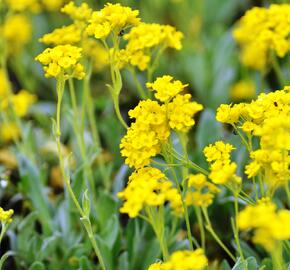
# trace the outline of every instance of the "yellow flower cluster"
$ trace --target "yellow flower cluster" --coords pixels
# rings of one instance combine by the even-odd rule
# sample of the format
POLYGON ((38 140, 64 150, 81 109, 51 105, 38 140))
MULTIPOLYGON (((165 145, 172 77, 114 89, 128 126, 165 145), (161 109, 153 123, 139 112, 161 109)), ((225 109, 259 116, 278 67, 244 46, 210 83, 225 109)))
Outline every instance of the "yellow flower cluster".
POLYGON ((158 78, 152 83, 147 83, 146 86, 149 89, 156 91, 155 96, 155 98, 162 102, 168 102, 175 96, 179 93, 184 90, 184 88, 188 86, 188 84, 183 85, 181 81, 177 80, 172 81, 173 77, 169 75, 165 75, 163 76, 158 78))
POLYGON ((76 79, 81 79, 85 76, 84 69, 83 65, 79 63, 82 55, 81 54, 82 49, 71 45, 59 45, 53 48, 47 48, 34 59, 40 62, 44 65, 45 77, 55 77, 64 76, 64 78, 73 77, 78 78, 76 79))
POLYGON ((182 46, 181 41, 183 34, 170 25, 163 25, 152 23, 153 24, 144 23, 140 23, 140 24, 132 28, 128 34, 124 35, 124 39, 128 41, 125 49, 121 50, 119 55, 121 64, 120 62, 121 67, 128 63, 133 66, 137 66, 141 70, 147 69, 150 61, 151 60, 152 50, 158 46, 163 49, 168 48, 173 48, 177 50, 180 50, 182 46))
POLYGON ((242 17, 233 33, 234 37, 240 46, 242 51, 241 56, 241 60, 245 65, 258 70, 263 70, 267 64, 271 53, 274 53, 280 57, 283 58, 290 49, 290 23, 289 19, 290 15, 290 4, 272 4, 269 8, 259 7, 255 7, 250 10, 242 17))
POLYGON ((125 201, 123 205, 120 210, 121 213, 127 213, 131 219, 132 218, 137 217, 141 210, 147 206, 158 206, 162 205, 166 202, 170 202, 172 209, 178 213, 182 210, 182 205, 181 198, 177 189, 173 187, 172 182, 168 180, 164 174, 158 169, 150 167, 144 167, 132 173, 132 174, 129 178, 128 186, 121 192, 118 193, 118 197, 125 201))
POLYGON ((36 100, 36 96, 32 94, 25 90, 20 90, 17 94, 7 95, 0 103, 0 109, 4 111, 8 109, 9 107, 9 102, 11 102, 11 106, 12 105, 15 112, 19 117, 23 117, 27 114, 30 107, 34 104, 36 100))
POLYGON ((230 158, 230 154, 234 147, 221 141, 218 141, 206 147, 203 151, 207 161, 210 163, 210 171, 209 178, 216 184, 239 183, 241 182, 241 178, 236 175, 235 172, 237 168, 237 164, 235 162, 231 162, 230 158))
POLYGON ((203 109, 203 105, 191 101, 191 95, 189 94, 182 95, 178 94, 167 106, 167 112, 168 116, 169 124, 171 128, 177 131, 184 132, 188 132, 191 127, 195 124, 195 119, 194 121, 193 117, 195 114, 203 109))
POLYGON ((81 39, 81 29, 74 24, 69 25, 61 27, 62 28, 56 28, 53 32, 46 34, 41 38, 38 40, 41 42, 48 45, 53 45, 53 46, 69 44, 73 45, 79 43, 81 39))
POLYGON ((58 11, 63 5, 66 0, 48 0, 50 1, 44 0, 5 0, 10 10, 14 12, 21 12, 30 11, 34 13, 38 13, 42 11, 44 9, 50 11, 58 11))
POLYGON ((71 1, 61 9, 61 13, 62 12, 70 16, 71 19, 77 22, 87 22, 91 17, 93 11, 92 10, 88 5, 87 3, 82 3, 79 7, 75 5, 73 1, 71 1))
POLYGON ((120 31, 127 27, 134 26, 139 24, 140 19, 138 18, 139 12, 138 10, 133 10, 128 7, 124 7, 119 4, 115 4, 107 3, 104 8, 98 11, 94 11, 89 22, 87 29, 88 34, 93 36, 98 39, 104 39, 108 37, 112 33, 118 35, 120 31))
POLYGON ((0 98, 1 100, 7 96, 8 96, 9 92, 9 81, 8 81, 4 70, 0 68, 0 98))
POLYGON ((39 9, 39 5, 38 0, 5 0, 5 1, 10 9, 15 12, 22 12, 28 10, 34 11, 38 11, 39 9))
POLYGON ((170 128, 182 132, 187 132, 195 123, 192 118, 198 111, 202 110, 202 105, 190 101, 191 95, 189 94, 182 95, 177 93, 184 87, 181 82, 168 80, 164 77, 156 79, 158 80, 148 86, 157 87, 158 89, 158 97, 164 100, 164 96, 173 98, 171 102, 160 105, 157 101, 148 100, 140 101, 138 105, 134 110, 129 110, 129 117, 137 120, 131 125, 126 134, 121 141, 120 147, 122 156, 126 157, 125 163, 131 167, 140 168, 149 164, 150 164, 150 158, 155 156, 161 152, 161 144, 166 142, 170 134, 170 128))
POLYGON ((136 120, 127 131, 127 134, 122 138, 120 146, 122 156, 126 157, 125 163, 131 167, 140 168, 150 164, 150 158, 161 152, 161 144, 166 141, 170 134, 170 133, 166 116, 166 109, 164 105, 159 105, 158 102, 150 100, 146 100, 144 101, 140 101, 138 105, 134 110, 130 110, 129 113, 130 118, 135 118, 136 120))
POLYGON ((278 210, 275 204, 268 199, 264 198, 255 205, 248 205, 244 210, 239 213, 238 218, 238 227, 242 230, 254 229, 254 233, 253 240, 256 243, 261 245, 270 252, 277 248, 277 244, 281 241, 290 239, 290 227, 288 226, 290 223, 290 211, 285 209, 278 210))
POLYGON ((234 84, 230 90, 230 95, 233 100, 245 100, 250 99, 255 97, 256 93, 256 88, 254 82, 250 80, 243 80, 239 81, 235 84, 234 84))
POLYGON ((215 193, 219 192, 219 189, 213 184, 208 181, 207 180, 206 176, 202 174, 197 174, 195 175, 189 175, 187 182, 187 190, 186 194, 185 201, 187 205, 202 206, 206 207, 212 204, 214 197, 215 193))
POLYGON ((12 216, 14 212, 12 209, 5 211, 1 206, 0 208, 0 219, 1 223, 11 223, 12 221, 12 216))
POLYGON ((163 262, 158 262, 153 264, 149 266, 148 270, 203 270, 208 265, 208 261, 204 253, 203 249, 199 248, 194 251, 185 250, 181 251, 176 251, 172 254, 167 262, 161 263, 163 262))
POLYGON ((3 36, 7 45, 6 46, 8 50, 8 53, 13 53, 18 52, 30 41, 32 34, 32 28, 31 23, 29 19, 26 15, 19 14, 15 14, 10 16, 4 21, 4 23, 0 28, 0 36, 3 36), (21 31, 18 30, 21 29, 21 31))
POLYGON ((248 104, 244 103, 229 105, 223 104, 218 108, 216 118, 221 122, 239 126, 244 132, 250 136, 257 136, 260 140, 260 148, 250 153, 252 162, 246 166, 246 173, 250 179, 260 173, 262 173, 263 179, 268 183, 271 188, 275 189, 289 179, 290 171, 289 169, 290 159, 288 152, 290 148, 289 142, 290 140, 290 134, 289 130, 290 124, 290 96, 289 87, 284 87, 286 89, 266 94, 264 93, 260 94, 257 99, 248 104))
POLYGON ((5 143, 18 139, 20 136, 20 130, 17 125, 16 123, 10 122, 3 122, 5 123, 1 123, 0 136, 0 141, 5 143))

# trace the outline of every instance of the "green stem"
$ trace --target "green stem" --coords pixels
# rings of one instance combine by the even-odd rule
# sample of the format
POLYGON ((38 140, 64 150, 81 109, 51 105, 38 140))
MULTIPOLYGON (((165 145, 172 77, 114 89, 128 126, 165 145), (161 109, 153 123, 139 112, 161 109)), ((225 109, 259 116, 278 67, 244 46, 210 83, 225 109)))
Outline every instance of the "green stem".
MULTIPOLYGON (((88 67, 88 71, 86 76, 84 80, 84 93, 85 93, 83 106, 83 110, 84 112, 87 107, 87 111, 89 123, 91 128, 92 134, 93 139, 96 145, 99 149, 102 149, 101 145, 101 141, 100 137, 97 123, 94 111, 94 105, 90 87, 90 80, 92 72, 92 63, 90 62, 88 67)), ((111 189, 110 188, 110 181, 109 176, 106 172, 104 161, 102 158, 98 158, 97 162, 98 162, 103 183, 107 190, 111 189)))
POLYGON ((239 214, 238 205, 238 197, 239 191, 238 193, 234 193, 234 198, 235 198, 234 202, 235 216, 235 221, 233 225, 234 232, 234 236, 237 246, 240 257, 242 261, 243 266, 245 270, 248 270, 247 264, 244 257, 242 249, 240 244, 239 235, 238 218, 238 212, 239 214))
POLYGON ((8 228, 8 227, 7 223, 1 222, 1 230, 0 239, 0 243, 1 243, 4 236, 8 228))
POLYGON ((280 85, 282 88, 287 84, 284 78, 284 76, 279 64, 277 60, 277 58, 274 52, 271 52, 271 59, 273 70, 274 70, 280 85))
POLYGON ((61 120, 61 107, 64 90, 65 85, 65 81, 63 77, 64 76, 62 76, 57 79, 57 103, 56 126, 56 140, 59 158, 59 165, 61 170, 62 176, 66 184, 66 186, 71 198, 73 201, 82 219, 87 219, 88 221, 85 226, 87 232, 91 243, 98 258, 102 269, 106 270, 106 268, 104 262, 97 244, 95 239, 93 236, 91 224, 88 217, 86 217, 84 212, 79 203, 71 187, 69 175, 65 172, 65 168, 62 150, 61 149, 61 126, 60 128, 61 120))
POLYGON ((167 261, 169 257, 169 254, 167 245, 166 240, 164 236, 164 226, 165 228, 164 219, 164 215, 163 206, 161 206, 159 207, 159 211, 154 207, 155 208, 148 206, 150 207, 146 207, 146 211, 148 216, 148 218, 153 229, 158 240, 163 256, 164 261, 167 261))
POLYGON ((132 68, 129 68, 129 70, 131 73, 133 78, 138 91, 140 96, 142 99, 146 99, 148 98, 144 90, 144 89, 140 83, 140 82, 138 78, 135 70, 133 66, 132 68))
POLYGON ((201 211, 200 207, 196 207, 196 206, 194 207, 198 222, 200 233, 201 241, 201 245, 204 251, 206 251, 205 242, 205 234, 203 220, 201 211))
POLYGON ((74 130, 77 140, 78 146, 80 150, 82 161, 84 165, 84 174, 87 179, 88 179, 94 204, 96 204, 96 192, 95 183, 91 166, 88 162, 87 158, 87 154, 84 137, 84 131, 81 124, 78 120, 79 119, 78 114, 78 110, 75 92, 74 86, 72 78, 69 78, 69 88, 71 99, 74 116, 73 122, 73 126, 74 130))
MULTIPOLYGON (((182 204, 184 212, 185 219, 187 231, 190 247, 193 251, 193 237, 191 231, 190 222, 189 218, 188 209, 183 199, 183 196, 178 179, 175 171, 172 166, 170 169, 171 171, 176 184, 176 188, 177 188, 179 193, 181 197, 182 204)), ((167 150, 163 151, 163 155, 167 163, 171 164, 173 160, 172 161, 172 157, 169 157, 167 154, 167 150)), ((172 148, 172 146, 170 143, 170 147, 172 148)))
POLYGON ((220 246, 229 256, 235 263, 236 259, 234 255, 232 254, 219 237, 215 232, 212 226, 208 215, 207 208, 203 207, 202 206, 203 215, 204 213, 205 220, 207 224, 206 223, 206 228, 210 233, 215 240, 220 246))

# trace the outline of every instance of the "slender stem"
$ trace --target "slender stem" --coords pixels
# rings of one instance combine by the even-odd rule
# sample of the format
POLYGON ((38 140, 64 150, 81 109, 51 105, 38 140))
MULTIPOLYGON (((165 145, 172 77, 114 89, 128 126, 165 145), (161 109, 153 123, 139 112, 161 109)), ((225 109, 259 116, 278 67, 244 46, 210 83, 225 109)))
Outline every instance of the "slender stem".
POLYGON ((160 206, 159 209, 158 214, 155 207, 154 208, 149 206, 144 209, 146 210, 149 221, 154 231, 159 243, 163 256, 164 261, 168 260, 169 256, 168 248, 167 245, 166 240, 164 236, 164 225, 165 227, 164 220, 164 215, 163 206, 160 206))
POLYGON ((129 70, 131 73, 133 78, 138 91, 141 98, 143 99, 147 99, 147 96, 144 90, 144 89, 140 83, 139 79, 138 78, 134 67, 130 67, 132 68, 129 68, 129 70))
POLYGON ((73 120, 73 126, 77 140, 78 146, 80 150, 82 161, 84 165, 84 176, 88 179, 94 204, 96 204, 96 192, 95 183, 91 166, 88 162, 87 158, 87 154, 84 137, 84 130, 81 128, 83 127, 79 121, 77 104, 74 86, 72 78, 69 78, 69 88, 72 104, 73 111, 74 113, 74 118, 77 120, 73 120))
POLYGON ((208 216, 207 208, 203 207, 202 206, 202 211, 204 215, 206 223, 206 228, 211 234, 215 240, 220 246, 229 256, 235 263, 236 259, 234 255, 232 254, 219 237, 215 232, 211 224, 210 220, 208 216))
POLYGON ((92 232, 92 228, 89 219, 85 214, 76 197, 71 187, 69 175, 65 172, 65 168, 62 150, 61 149, 61 126, 60 128, 61 120, 61 107, 64 90, 65 85, 65 81, 63 77, 64 76, 62 76, 57 79, 57 103, 56 126, 56 140, 59 158, 59 163, 62 175, 66 184, 67 189, 78 211, 82 218, 82 219, 86 219, 88 221, 85 225, 86 230, 88 234, 90 241, 99 260, 102 270, 106 270, 106 268, 104 262, 97 244, 92 232))
POLYGON ((279 64, 277 60, 277 58, 274 52, 271 52, 271 58, 273 70, 274 70, 278 80, 281 87, 283 87, 287 84, 284 78, 284 76, 279 64))
MULTIPOLYGON (((180 186, 175 170, 171 167, 170 168, 176 184, 176 188, 177 188, 179 193, 181 197, 182 205, 183 207, 185 220, 186 224, 187 232, 189 240, 190 247, 193 251, 193 237, 191 231, 190 223, 189 218, 188 209, 183 199, 183 195, 180 186)), ((171 164, 172 162, 172 158, 171 156, 169 157, 166 150, 162 152, 166 162, 171 164)), ((170 143, 170 147, 172 148, 172 146, 170 143)))
POLYGON ((128 129, 128 126, 124 120, 122 116, 120 111, 119 100, 118 98, 113 98, 114 102, 114 108, 118 119, 125 129, 128 129))
MULTIPOLYGON (((84 80, 84 86, 83 84, 84 89, 83 89, 85 94, 84 99, 83 108, 84 112, 86 107, 87 109, 88 118, 92 133, 92 136, 96 145, 99 149, 102 149, 100 136, 96 119, 94 111, 94 105, 90 87, 90 80, 92 72, 92 64, 93 63, 89 62, 88 69, 86 76, 84 80)), ((97 162, 99 166, 101 175, 102 177, 103 183, 107 190, 109 190, 110 186, 110 181, 109 176, 106 172, 104 161, 102 158, 98 158, 97 162)))
POLYGON ((242 249, 240 244, 239 235, 238 218, 238 212, 239 214, 238 205, 238 196, 239 192, 235 192, 234 195, 235 200, 234 201, 235 217, 235 221, 233 225, 234 233, 234 237, 237 245, 238 251, 242 261, 243 266, 245 270, 248 270, 247 264, 244 257, 242 249))
POLYGON ((200 232, 201 241, 201 245, 204 251, 206 251, 205 242, 205 234, 203 222, 203 219, 200 207, 196 207, 196 206, 194 207, 196 214, 197 218, 200 232))
POLYGON ((1 222, 1 230, 0 239, 0 243, 1 243, 4 236, 6 232, 8 227, 7 223, 1 222))

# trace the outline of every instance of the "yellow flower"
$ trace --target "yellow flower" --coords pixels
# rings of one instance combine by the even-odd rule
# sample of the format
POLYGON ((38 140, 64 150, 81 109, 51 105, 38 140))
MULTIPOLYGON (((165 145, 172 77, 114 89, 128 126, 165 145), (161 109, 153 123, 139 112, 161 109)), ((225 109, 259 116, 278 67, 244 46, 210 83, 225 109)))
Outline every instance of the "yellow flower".
POLYGON ((40 7, 39 6, 38 0, 5 0, 10 9, 16 12, 22 12, 26 10, 38 11, 40 7))
POLYGON ((169 121, 169 124, 171 128, 181 132, 188 132, 191 127, 195 124, 193 117, 195 114, 203 109, 202 105, 195 102, 190 101, 192 95, 188 94, 182 95, 178 94, 167 106, 168 111, 167 113, 169 121))
POLYGON ((82 3, 79 7, 75 5, 76 4, 72 1, 70 2, 62 8, 61 7, 61 12, 62 12, 70 16, 72 20, 79 22, 84 22, 88 21, 91 17, 92 13, 92 9, 89 7, 87 3, 82 3))
POLYGON ((140 168, 150 164, 150 158, 155 156, 161 152, 161 143, 165 142, 169 136, 170 132, 167 122, 165 107, 160 105, 155 101, 149 100, 140 101, 138 105, 134 110, 130 110, 129 113, 130 118, 135 118, 136 120, 127 131, 127 134, 122 138, 120 146, 122 156, 126 157, 125 163, 131 167, 140 168))
POLYGON ((241 178, 236 175, 235 173, 237 166, 236 162, 231 162, 230 158, 230 154, 234 147, 221 141, 217 141, 215 144, 211 144, 204 149, 204 154, 208 162, 210 162, 210 173, 208 177, 216 184, 225 184, 233 182, 233 183, 241 183, 241 178))
POLYGON ((140 24, 132 28, 129 33, 124 35, 124 39, 128 41, 127 45, 124 49, 120 51, 116 58, 121 62, 120 66, 121 68, 127 64, 138 67, 142 71, 148 68, 150 62, 152 57, 154 48, 158 47, 163 49, 168 48, 173 48, 177 50, 180 50, 182 46, 181 41, 183 34, 170 25, 163 25, 152 23, 153 24, 145 23, 140 23, 140 24))
POLYGON ((84 55, 89 57, 92 60, 94 69, 96 71, 100 71, 104 69, 109 63, 109 55, 106 49, 102 46, 95 40, 91 39, 84 39, 82 45, 83 49, 83 53, 84 55))
POLYGON ((81 39, 81 30, 74 24, 70 24, 72 25, 65 26, 56 29, 52 32, 44 35, 43 37, 39 39, 39 41, 45 44, 54 46, 59 45, 71 44, 72 45, 77 44, 81 39))
POLYGON ((267 199, 263 199, 255 205, 249 205, 243 210, 239 213, 238 218, 238 227, 242 230, 254 229, 254 234, 253 241, 256 243, 261 245, 270 252, 274 250, 281 241, 290 239, 290 228, 285 224, 290 224, 290 211, 285 209, 280 210, 276 210, 276 205, 267 199))
POLYGON ((180 196, 177 190, 173 186, 173 185, 160 170, 155 168, 149 167, 144 167, 132 173, 132 174, 129 178, 128 186, 121 192, 118 193, 118 197, 125 201, 123 205, 120 210, 121 213, 127 213, 131 219, 132 218, 137 217, 141 210, 146 206, 158 206, 163 205, 166 201, 174 202, 173 209, 177 206, 176 201, 178 199, 178 206, 182 205, 180 196), (172 196, 172 194, 176 195, 178 197, 172 196))
POLYGON ((18 127, 15 123, 9 122, 7 123, 1 123, 0 128, 0 141, 4 142, 10 142, 10 141, 18 138, 19 136, 20 138, 20 131, 18 127))
POLYGON ((9 93, 9 81, 7 79, 6 74, 4 70, 0 68, 0 99, 2 99, 8 95, 9 93))
POLYGON ((12 216, 14 212, 12 209, 5 211, 1 206, 0 208, 0 221, 3 223, 11 223, 12 221, 12 216))
POLYGON ((232 99, 237 100, 242 100, 254 98, 256 94, 256 88, 254 82, 250 80, 242 80, 234 84, 230 90, 230 95, 232 99))
POLYGON ((116 36, 122 29, 139 24, 140 19, 138 18, 139 12, 138 10, 133 10, 128 7, 124 7, 119 4, 115 4, 107 3, 104 8, 99 11, 93 12, 87 29, 88 34, 93 36, 98 39, 105 39, 110 33, 114 32, 116 36))
POLYGON ((20 92, 12 96, 12 103, 14 107, 15 113, 20 117, 21 117, 25 116, 28 112, 28 111, 32 104, 34 104, 36 101, 36 96, 32 94, 25 90, 21 90, 20 92))
POLYGON ((0 34, 3 34, 3 36, 8 44, 8 49, 9 53, 13 53, 17 52, 22 49, 24 45, 25 45, 30 41, 32 34, 32 28, 31 23, 28 17, 24 15, 16 14, 17 15, 12 15, 7 18, 3 26, 0 30, 0 34), (21 31, 18 30, 21 29, 21 31))
POLYGON ((258 70, 264 70, 269 60, 269 55, 273 52, 282 59, 290 49, 290 40, 289 36, 290 32, 290 23, 288 18, 290 17, 290 4, 284 4, 278 5, 273 3, 269 8, 259 7, 255 7, 248 11, 246 13, 240 20, 233 34, 235 39, 241 47, 241 60, 245 65, 258 70))
POLYGON ((40 62, 44 65, 45 77, 57 77, 63 75, 67 78, 70 77, 74 77, 78 79, 82 79, 85 75, 84 71, 84 67, 79 62, 81 58, 81 53, 82 49, 71 45, 59 45, 53 48, 47 48, 34 59, 40 62))
POLYGON ((221 104, 217 110, 216 117, 217 121, 224 123, 233 124, 235 124, 239 119, 243 112, 244 104, 242 103, 240 104, 231 105, 225 104, 221 104))
POLYGON ((148 269, 149 270, 203 270, 208 265, 208 261, 204 253, 203 249, 199 248, 194 251, 185 250, 181 251, 176 251, 172 254, 167 262, 161 263, 155 263, 151 265, 148 269))
POLYGON ((160 100, 162 102, 166 102, 170 100, 174 97, 179 93, 184 90, 184 88, 189 85, 187 84, 183 85, 181 81, 177 80, 173 81, 173 77, 168 75, 163 75, 165 76, 159 77, 152 83, 147 83, 145 87, 150 88, 155 91, 156 91, 155 95, 156 99, 160 100))

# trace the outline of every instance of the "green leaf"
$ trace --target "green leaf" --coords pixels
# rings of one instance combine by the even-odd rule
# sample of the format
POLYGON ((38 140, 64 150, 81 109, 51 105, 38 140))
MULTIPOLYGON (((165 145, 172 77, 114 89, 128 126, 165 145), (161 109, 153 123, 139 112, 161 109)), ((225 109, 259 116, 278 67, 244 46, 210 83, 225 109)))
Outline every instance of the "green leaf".
POLYGON ((28 270, 45 270, 45 267, 43 263, 38 261, 35 262, 30 266, 28 270))
POLYGON ((84 256, 82 256, 79 261, 79 266, 80 264, 79 270, 93 270, 92 266, 88 258, 84 256))
POLYGON ((20 232, 22 231, 33 224, 37 219, 39 215, 37 211, 34 211, 30 213, 25 217, 23 219, 18 225, 17 228, 20 232))
MULTIPOLYGON (((246 263, 248 268, 248 270, 256 270, 258 269, 258 265, 256 259, 254 257, 250 257, 246 259, 246 263)), ((241 259, 240 257, 232 269, 233 270, 247 270, 244 267, 243 263, 241 259)))
POLYGON ((0 270, 2 270, 2 268, 4 264, 4 263, 7 259, 9 256, 13 256, 16 254, 12 251, 7 251, 9 252, 4 253, 1 258, 0 261, 0 270))
POLYGON ((97 214, 97 218, 100 225, 102 231, 105 228, 108 221, 112 215, 117 212, 117 203, 112 197, 112 196, 106 193, 102 192, 99 196, 97 200, 96 210, 97 214))
POLYGON ((110 249, 112 249, 117 239, 119 232, 120 228, 119 223, 117 216, 118 215, 115 215, 111 217, 107 223, 107 224, 105 228, 101 233, 101 236, 102 238, 106 243, 110 249))
POLYGON ((23 188, 25 193, 31 200, 35 209, 37 209, 40 217, 40 222, 42 223, 45 233, 48 234, 52 231, 52 227, 51 218, 48 202, 44 193, 44 189, 41 183, 41 178, 40 173, 38 169, 35 164, 25 156, 20 153, 18 153, 17 157, 18 161, 21 178, 21 184, 23 188))
POLYGON ((220 270, 231 270, 231 268, 229 264, 226 260, 223 260, 220 266, 220 270))
POLYGON ((100 252, 103 258, 107 269, 114 270, 115 268, 113 262, 113 258, 111 250, 108 246, 107 243, 99 236, 97 235, 95 236, 100 250, 100 252))
POLYGON ((90 200, 88 194, 88 190, 87 188, 83 194, 82 201, 82 206, 84 213, 88 218, 90 214, 90 200))

